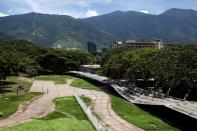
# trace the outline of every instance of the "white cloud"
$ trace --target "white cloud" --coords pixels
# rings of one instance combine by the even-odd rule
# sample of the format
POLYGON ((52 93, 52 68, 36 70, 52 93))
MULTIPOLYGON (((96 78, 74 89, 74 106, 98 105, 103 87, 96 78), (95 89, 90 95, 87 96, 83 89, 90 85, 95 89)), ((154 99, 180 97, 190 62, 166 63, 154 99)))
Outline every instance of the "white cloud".
MULTIPOLYGON (((94 10, 87 10, 89 9, 93 7, 93 8, 97 8, 97 5, 104 5, 112 3, 113 0, 56 0, 58 1, 52 0, 0 0, 0 4, 2 3, 8 5, 9 10, 5 13, 10 15, 17 14, 22 14, 30 12, 35 12, 49 14, 47 13, 54 14, 69 15, 76 18, 81 18, 95 16, 99 14, 94 10)), ((6 12, 3 10, 1 11, 1 8, 0 11, 1 12, 6 12)))
POLYGON ((107 4, 112 2, 112 0, 67 0, 73 3, 75 3, 81 6, 82 7, 88 7, 92 4, 107 4))
POLYGON ((34 0, 29 0, 25 1, 26 3, 26 5, 27 3, 33 12, 38 12, 41 8, 42 10, 42 8, 41 4, 37 1, 37 2, 34 0))
POLYGON ((139 11, 139 12, 147 14, 150 13, 146 10, 143 10, 139 11))
POLYGON ((81 10, 81 12, 74 10, 70 11, 52 11, 46 12, 44 13, 49 14, 62 15, 66 15, 71 16, 75 18, 85 18, 86 16, 85 12, 82 12, 81 10))
POLYGON ((88 10, 86 13, 86 15, 87 17, 98 16, 98 13, 94 10, 88 10))
POLYGON ((4 17, 9 15, 1 12, 0 13, 0 17, 4 17))

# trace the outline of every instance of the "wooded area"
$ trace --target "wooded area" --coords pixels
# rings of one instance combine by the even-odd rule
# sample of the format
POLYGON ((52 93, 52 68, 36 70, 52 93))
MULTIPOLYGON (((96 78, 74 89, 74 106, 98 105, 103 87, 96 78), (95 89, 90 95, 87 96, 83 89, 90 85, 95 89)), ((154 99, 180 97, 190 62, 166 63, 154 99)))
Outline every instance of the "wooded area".
POLYGON ((92 55, 89 53, 83 50, 78 49, 74 50, 68 50, 64 49, 58 50, 50 48, 46 48, 35 45, 32 43, 27 41, 21 40, 7 40, 3 41, 0 41, 0 77, 1 79, 5 79, 7 75, 16 75, 19 73, 23 73, 27 74, 31 76, 48 73, 57 74, 62 74, 70 70, 78 70, 79 66, 82 64, 84 64, 92 61, 92 55))
POLYGON ((189 46, 176 46, 168 47, 164 49, 160 50, 148 48, 140 49, 123 49, 113 50, 107 53, 104 57, 104 61, 102 62, 104 67, 103 71, 106 76, 116 79, 129 79, 130 81, 137 82, 140 78, 143 82, 143 88, 149 88, 151 81, 154 81, 153 85, 153 90, 164 93, 164 94, 186 99, 196 99, 197 91, 196 81, 197 79, 197 45, 191 45, 189 46))

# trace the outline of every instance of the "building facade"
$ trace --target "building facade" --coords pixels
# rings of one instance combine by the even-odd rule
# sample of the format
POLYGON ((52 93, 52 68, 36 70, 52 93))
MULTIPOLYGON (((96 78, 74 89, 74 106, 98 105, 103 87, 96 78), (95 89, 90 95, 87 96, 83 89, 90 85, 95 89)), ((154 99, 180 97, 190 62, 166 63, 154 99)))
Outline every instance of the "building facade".
POLYGON ((160 49, 164 48, 164 44, 162 40, 158 39, 156 39, 150 42, 142 42, 134 40, 118 41, 114 41, 111 46, 113 48, 111 49, 122 48, 156 48, 160 49))

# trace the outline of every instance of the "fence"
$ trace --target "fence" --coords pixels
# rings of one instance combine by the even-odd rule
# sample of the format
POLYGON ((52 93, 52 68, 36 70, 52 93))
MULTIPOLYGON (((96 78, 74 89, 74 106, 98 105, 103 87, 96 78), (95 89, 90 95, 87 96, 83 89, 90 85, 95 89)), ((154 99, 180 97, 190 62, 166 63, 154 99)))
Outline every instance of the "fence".
POLYGON ((96 129, 98 131, 107 131, 99 121, 92 113, 91 111, 86 105, 83 101, 74 90, 73 93, 73 94, 75 97, 80 106, 88 117, 90 121, 91 121, 93 125, 96 129))

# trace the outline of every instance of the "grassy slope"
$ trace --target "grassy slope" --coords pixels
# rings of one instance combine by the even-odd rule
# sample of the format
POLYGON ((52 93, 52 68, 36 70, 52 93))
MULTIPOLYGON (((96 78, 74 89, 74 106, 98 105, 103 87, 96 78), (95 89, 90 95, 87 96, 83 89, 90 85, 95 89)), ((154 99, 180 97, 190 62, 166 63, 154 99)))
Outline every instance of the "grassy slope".
POLYGON ((56 110, 54 112, 43 118, 35 120, 22 124, 11 127, 4 129, 0 129, 0 131, 26 131, 24 130, 33 131, 94 131, 94 129, 90 122, 89 123, 88 119, 81 109, 79 105, 75 99, 73 98, 75 97, 61 97, 63 98, 58 98, 54 100, 56 106, 56 110))
POLYGON ((38 76, 34 79, 39 80, 46 80, 53 81, 57 84, 65 84, 67 79, 73 79, 72 84, 71 82, 71 86, 84 89, 95 90, 100 91, 102 90, 95 85, 91 83, 90 83, 87 81, 79 78, 66 75, 61 75, 63 76, 59 75, 47 75, 45 76, 38 76))
MULTIPOLYGON (((124 119, 129 122, 132 123, 141 128, 149 131, 154 130, 164 131, 168 130, 170 131, 179 130, 167 124, 160 119, 144 111, 138 107, 132 104, 131 104, 124 100, 118 97, 112 96, 111 95, 112 101, 112 107, 114 111, 124 119)), ((72 84, 71 85, 75 87, 86 88, 84 89, 100 90, 97 86, 90 83, 85 80, 79 78, 75 78, 72 84)))
POLYGON ((92 105, 91 104, 91 99, 87 97, 81 97, 84 103, 88 106, 92 105))
POLYGON ((179 130, 167 124, 160 119, 156 117, 151 115, 148 113, 144 111, 138 107, 128 102, 127 101, 120 98, 119 97, 111 96, 112 102, 112 107, 115 112, 124 119, 129 122, 132 123, 137 126, 148 131, 177 131, 179 130))
POLYGON ((41 94, 39 93, 28 93, 29 88, 30 88, 32 83, 31 82, 23 81, 19 80, 18 78, 13 76, 14 77, 8 77, 6 81, 6 82, 10 82, 14 83, 10 85, 6 85, 5 89, 9 91, 9 92, 4 94, 0 94, 0 112, 3 113, 0 118, 1 119, 7 117, 15 112, 16 112, 16 111, 18 107, 21 103, 29 100, 41 94), (16 95, 16 89, 17 83, 18 83, 22 84, 25 89, 25 93, 22 95, 16 95))
POLYGON ((83 79, 78 78, 74 78, 71 84, 71 86, 80 88, 85 89, 92 90, 101 91, 101 89, 95 85, 91 83, 90 83, 87 81, 83 79))
POLYGON ((55 119, 47 121, 48 120, 34 120, 25 124, 15 126, 5 129, 0 129, 0 131, 90 131, 94 130, 93 128, 89 129, 90 124, 86 121, 79 121, 75 119, 72 120, 72 121, 68 118, 58 118, 60 119, 55 119))
POLYGON ((34 79, 39 80, 44 80, 53 81, 57 84, 66 84, 66 79, 71 79, 72 77, 71 76, 61 75, 63 76, 59 75, 51 75, 49 76, 38 76, 34 79))

